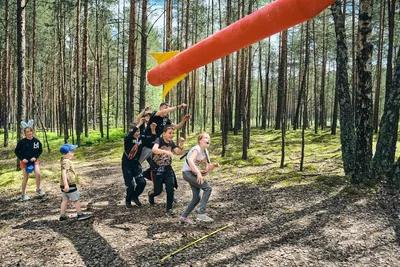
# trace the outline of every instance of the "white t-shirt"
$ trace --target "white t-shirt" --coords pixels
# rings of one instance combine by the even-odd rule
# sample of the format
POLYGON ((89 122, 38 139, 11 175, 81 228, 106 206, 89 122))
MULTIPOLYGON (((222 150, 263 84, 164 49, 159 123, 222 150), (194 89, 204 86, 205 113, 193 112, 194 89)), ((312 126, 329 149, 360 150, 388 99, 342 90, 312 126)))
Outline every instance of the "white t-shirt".
POLYGON ((188 160, 186 159, 190 158, 191 154, 192 154, 193 150, 197 150, 198 152, 196 157, 194 161, 195 165, 198 166, 199 166, 201 162, 203 162, 206 157, 206 153, 208 152, 204 151, 203 154, 199 145, 197 145, 191 148, 191 149, 186 156, 182 171, 192 171, 188 163, 188 160))

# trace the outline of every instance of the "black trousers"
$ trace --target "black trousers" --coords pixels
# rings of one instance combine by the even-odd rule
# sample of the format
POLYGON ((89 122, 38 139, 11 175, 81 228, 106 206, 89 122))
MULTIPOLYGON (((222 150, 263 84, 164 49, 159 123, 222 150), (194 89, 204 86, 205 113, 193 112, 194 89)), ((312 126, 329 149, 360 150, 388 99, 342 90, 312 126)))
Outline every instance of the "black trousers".
POLYGON ((154 169, 145 171, 146 175, 148 175, 153 182, 153 190, 149 196, 153 197, 157 196, 162 193, 162 186, 164 183, 166 188, 167 202, 167 206, 166 204, 167 211, 172 208, 174 196, 175 176, 174 172, 173 172, 172 168, 168 167, 164 171, 160 172, 154 169))
POLYGON ((126 188, 126 201, 129 202, 134 198, 138 198, 142 193, 146 185, 146 182, 142 173, 139 173, 139 174, 135 176, 134 168, 130 166, 127 164, 122 163, 122 170, 125 184, 126 188))

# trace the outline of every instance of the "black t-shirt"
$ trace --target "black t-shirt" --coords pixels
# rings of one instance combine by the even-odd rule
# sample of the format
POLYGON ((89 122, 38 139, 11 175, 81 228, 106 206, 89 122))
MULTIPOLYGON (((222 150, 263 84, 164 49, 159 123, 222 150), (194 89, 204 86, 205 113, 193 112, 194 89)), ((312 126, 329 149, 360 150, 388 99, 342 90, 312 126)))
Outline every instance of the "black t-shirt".
POLYGON ((164 128, 166 125, 170 125, 172 124, 171 120, 167 117, 157 116, 155 115, 157 111, 153 112, 150 118, 146 128, 144 132, 144 136, 143 141, 144 146, 149 147, 147 148, 152 148, 153 146, 154 139, 148 137, 152 135, 150 126, 153 122, 157 124, 156 128, 155 129, 156 133, 156 137, 160 137, 162 133, 164 128))
POLYGON ((42 145, 40 141, 37 138, 33 137, 32 139, 22 138, 17 144, 15 151, 16 156, 22 161, 23 159, 27 159, 29 161, 32 157, 39 158, 42 152, 42 145))
MULTIPOLYGON (((152 156, 151 167, 153 168, 157 168, 162 166, 169 167, 170 167, 172 162, 172 158, 168 156, 160 154, 154 154, 154 152, 152 156)), ((159 145, 159 149, 173 152, 173 150, 177 147, 175 143, 171 140, 169 143, 165 142, 163 138, 160 137, 155 140, 154 144, 158 144, 159 145)))

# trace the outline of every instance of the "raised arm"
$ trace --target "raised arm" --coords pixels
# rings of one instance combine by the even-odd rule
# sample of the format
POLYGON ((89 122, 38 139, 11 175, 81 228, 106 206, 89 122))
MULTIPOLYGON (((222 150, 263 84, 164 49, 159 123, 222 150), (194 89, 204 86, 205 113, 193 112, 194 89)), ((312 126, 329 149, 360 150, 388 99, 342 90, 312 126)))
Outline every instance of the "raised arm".
POLYGON ((152 106, 150 105, 148 106, 147 106, 141 111, 137 117, 137 123, 139 124, 141 119, 145 116, 147 110, 149 110, 152 106))
POLYGON ((163 117, 167 115, 171 112, 177 110, 178 108, 185 109, 187 106, 187 104, 183 103, 182 104, 175 106, 170 107, 162 110, 157 111, 155 115, 157 116, 161 116, 163 117))
POLYGON ((190 120, 191 116, 190 114, 186 114, 182 120, 179 124, 176 124, 172 123, 171 125, 176 129, 181 129, 184 125, 186 122, 186 121, 190 120))

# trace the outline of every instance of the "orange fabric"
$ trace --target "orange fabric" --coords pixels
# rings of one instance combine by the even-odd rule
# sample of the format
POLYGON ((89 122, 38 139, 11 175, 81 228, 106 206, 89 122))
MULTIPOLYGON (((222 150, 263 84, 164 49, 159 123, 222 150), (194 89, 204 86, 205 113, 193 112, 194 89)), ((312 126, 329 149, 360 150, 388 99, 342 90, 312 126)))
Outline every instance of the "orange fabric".
MULTIPOLYGON (((21 161, 20 162, 20 167, 21 169, 25 169, 26 167, 26 163, 25 163, 21 161)), ((39 160, 37 159, 34 163, 34 165, 39 165, 39 160)))
POLYGON ((243 18, 185 50, 149 71, 148 76, 149 83, 155 86, 161 85, 185 73, 189 72, 259 41, 310 19, 316 16, 336 0, 277 0, 270 4, 243 18))

